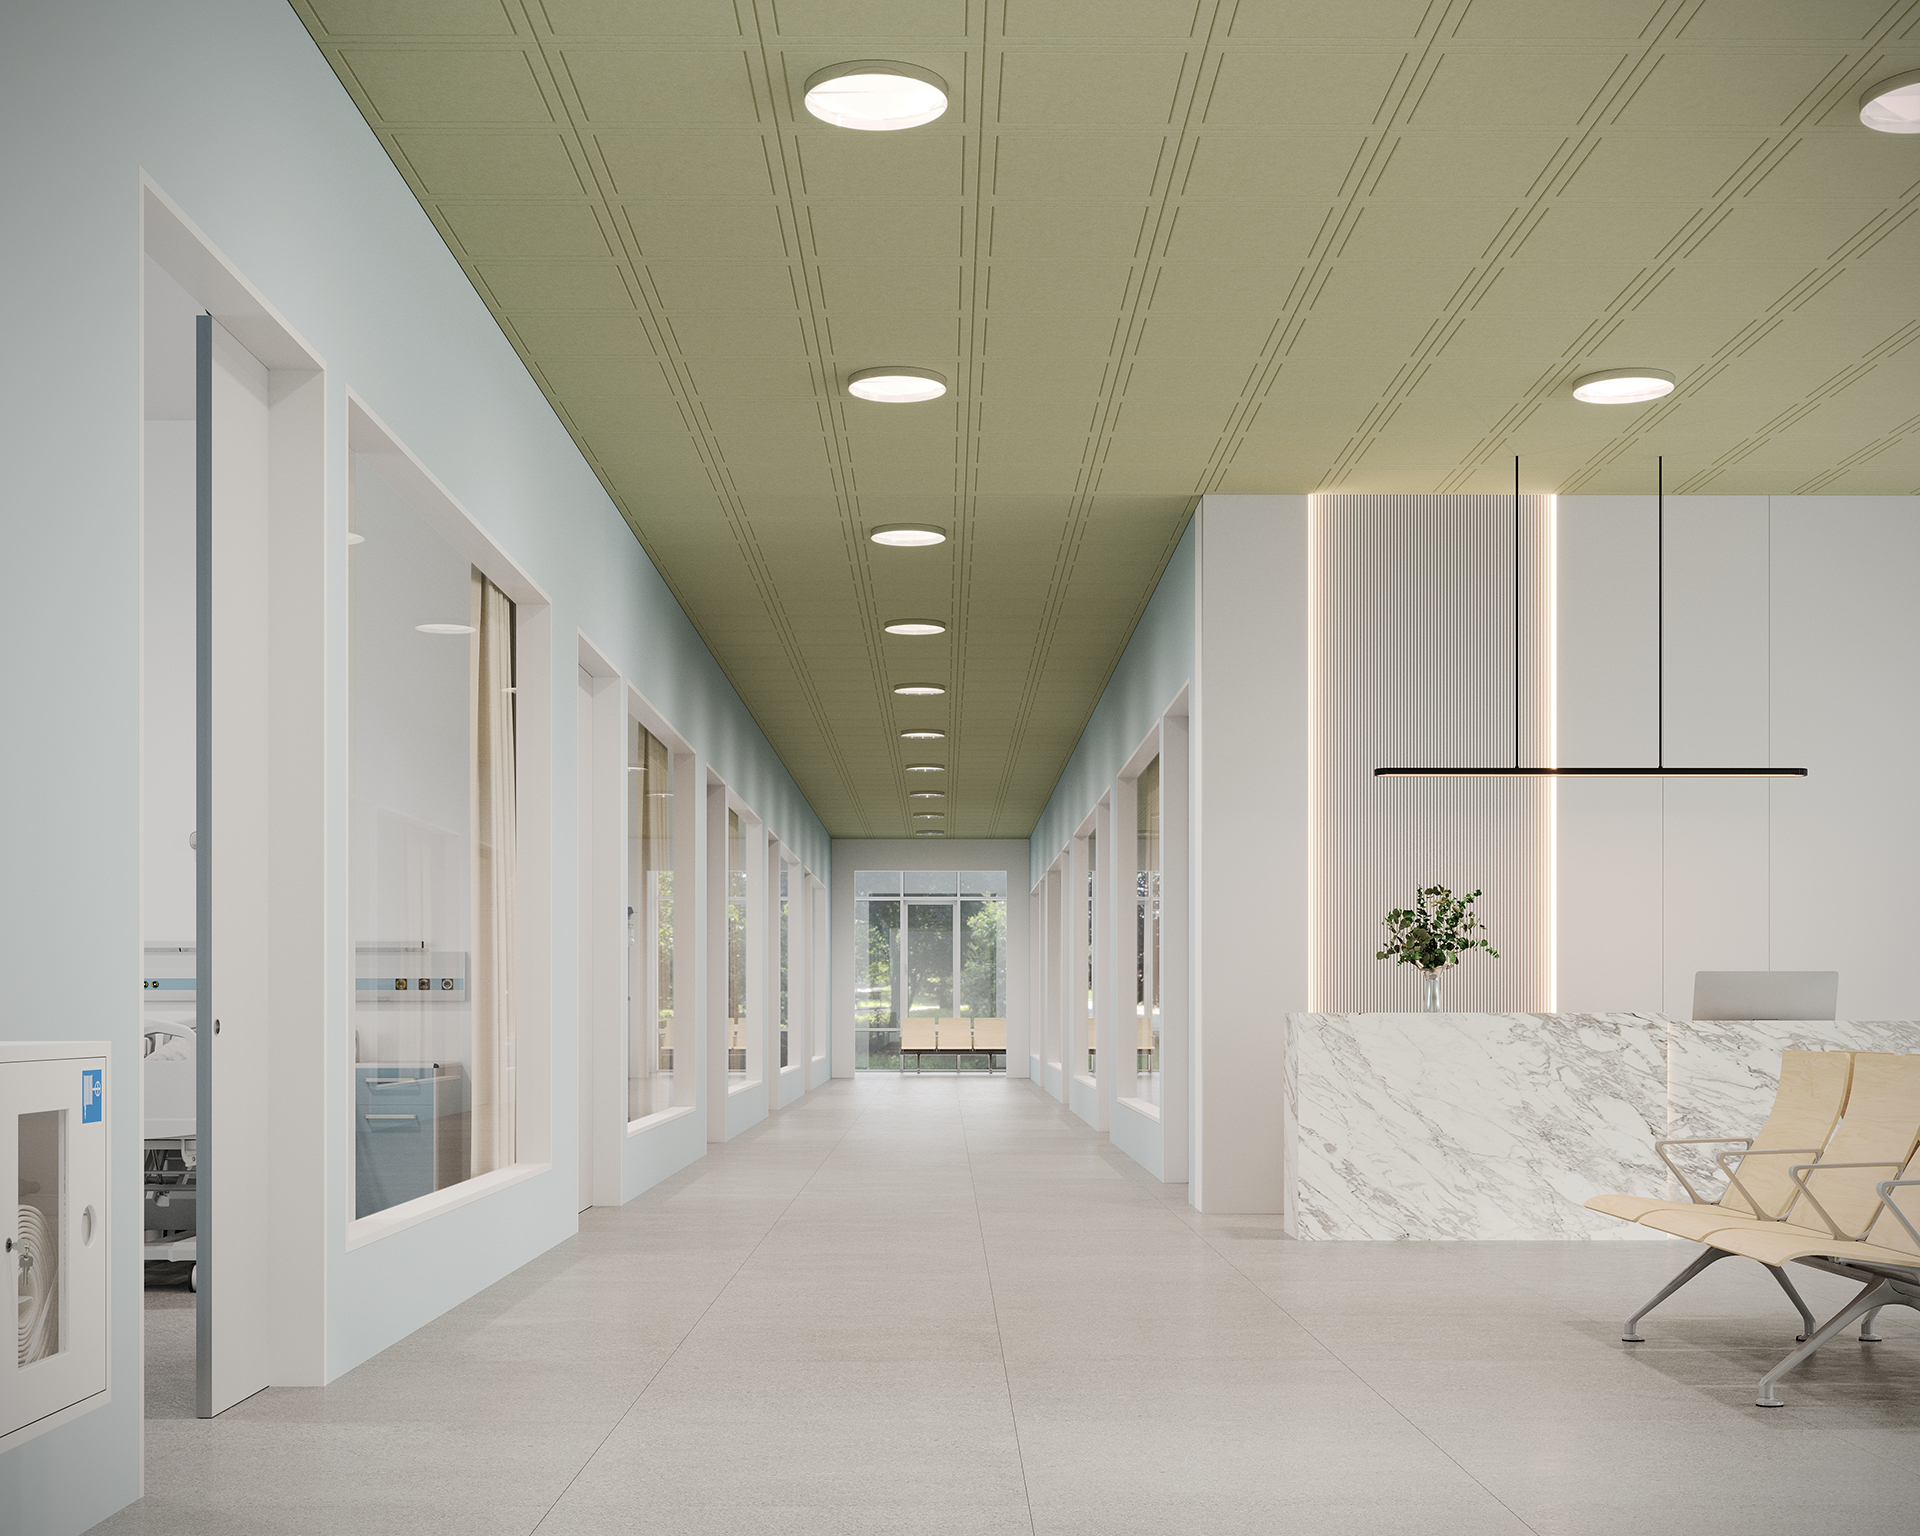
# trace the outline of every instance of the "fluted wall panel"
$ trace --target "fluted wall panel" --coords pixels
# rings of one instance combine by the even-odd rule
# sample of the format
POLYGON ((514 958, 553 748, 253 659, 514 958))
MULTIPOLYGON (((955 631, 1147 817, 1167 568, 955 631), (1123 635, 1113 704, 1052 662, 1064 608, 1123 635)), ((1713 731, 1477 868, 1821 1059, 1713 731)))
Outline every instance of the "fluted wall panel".
POLYGON ((1442 979, 1449 1011, 1545 1010, 1552 1005, 1552 785, 1540 780, 1467 778, 1374 778, 1376 766, 1512 765, 1517 755, 1526 766, 1549 765, 1551 738, 1551 497, 1521 497, 1516 616, 1515 505, 1512 497, 1326 495, 1315 498, 1313 525, 1316 641, 1315 1006, 1329 1012, 1418 1009, 1424 982, 1416 970, 1373 958, 1385 937, 1381 919, 1428 884, 1484 893, 1475 905, 1501 958, 1476 953, 1442 979), (1519 677, 1515 677, 1515 624, 1519 629, 1519 677))

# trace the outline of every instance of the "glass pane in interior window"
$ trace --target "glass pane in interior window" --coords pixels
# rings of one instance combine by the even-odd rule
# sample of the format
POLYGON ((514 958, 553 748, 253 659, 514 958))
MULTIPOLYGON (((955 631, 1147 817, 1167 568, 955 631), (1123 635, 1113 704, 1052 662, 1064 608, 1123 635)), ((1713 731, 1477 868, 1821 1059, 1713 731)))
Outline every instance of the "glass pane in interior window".
POLYGON ((515 1162, 513 982, 516 829, 514 605, 380 474, 372 459, 355 455, 350 493, 352 524, 363 540, 349 553, 349 920, 356 962, 350 1049, 355 1215, 368 1215, 515 1162))
POLYGON ((1161 867, 1160 760, 1157 755, 1140 774, 1136 784, 1138 843, 1135 930, 1137 969, 1135 1004, 1137 1097, 1157 1105, 1161 1102, 1161 867))
POLYGON ((778 1000, 778 1013, 780 1036, 780 1066, 784 1068, 789 1064, 789 986, 788 979, 789 957, 789 873, 784 863, 780 867, 778 902, 779 923, 778 946, 779 953, 778 1000))
POLYGON ((744 829, 737 812, 729 810, 727 847, 728 1071, 731 1080, 745 1081, 749 1060, 745 959, 747 911, 747 888, 744 829))
POLYGON ((876 871, 858 870, 855 875, 855 899, 859 900, 871 896, 898 896, 903 892, 901 871, 876 871))
POLYGON ((903 877, 905 894, 909 897, 920 895, 945 896, 951 897, 958 894, 958 875, 956 871, 905 871, 903 877))
POLYGON ((671 756, 668 747, 636 720, 629 719, 628 891, 629 1119, 639 1119, 690 1100, 691 1080, 676 1088, 674 1028, 674 923, 671 756))

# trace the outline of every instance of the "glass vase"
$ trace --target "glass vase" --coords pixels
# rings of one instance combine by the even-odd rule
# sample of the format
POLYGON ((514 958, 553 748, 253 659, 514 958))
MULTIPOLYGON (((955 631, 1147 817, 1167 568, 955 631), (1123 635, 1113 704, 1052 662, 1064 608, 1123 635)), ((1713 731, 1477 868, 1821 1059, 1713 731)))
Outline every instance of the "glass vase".
POLYGON ((1422 972, 1426 982, 1423 1009, 1425 1013, 1436 1014, 1442 1012, 1439 970, 1427 970, 1422 972))

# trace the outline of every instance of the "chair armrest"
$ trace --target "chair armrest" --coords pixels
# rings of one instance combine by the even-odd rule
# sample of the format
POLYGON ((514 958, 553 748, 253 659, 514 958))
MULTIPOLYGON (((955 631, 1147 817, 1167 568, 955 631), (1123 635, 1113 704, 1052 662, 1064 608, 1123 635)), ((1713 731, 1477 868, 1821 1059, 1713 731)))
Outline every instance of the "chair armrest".
POLYGON ((1666 1147, 1679 1145, 1742 1143, 1751 1147, 1752 1137, 1724 1136, 1710 1137, 1671 1138, 1657 1139, 1654 1144, 1656 1153, 1697 1204, 1714 1204, 1718 1202, 1704 1199, 1692 1185, 1684 1173, 1667 1154, 1666 1147))
POLYGON ((1917 1245, 1920 1245, 1920 1231, 1916 1231, 1914 1225, 1890 1198, 1889 1191, 1894 1188, 1903 1187, 1920 1186, 1920 1178, 1900 1180, 1885 1181, 1876 1186, 1876 1191, 1882 1202, 1900 1223, 1917 1245))
POLYGON ((1802 1175, 1810 1171, 1824 1171, 1869 1168, 1901 1168, 1903 1164, 1896 1162, 1862 1162, 1858 1163, 1829 1163, 1797 1165, 1789 1169, 1789 1176, 1794 1179, 1836 1239, 1844 1241, 1863 1241, 1865 1233, 1849 1236, 1842 1232, 1814 1195, 1802 1175))
POLYGON ((1772 1148, 1755 1150, 1750 1147, 1739 1153, 1729 1152, 1718 1154, 1716 1161, 1729 1180, 1731 1187, 1737 1190, 1746 1200, 1751 1210, 1767 1219, 1785 1220, 1785 1208, 1779 1215, 1769 1215, 1760 1204, 1740 1182, 1736 1170, 1727 1163, 1727 1158, 1738 1156, 1743 1160, 1750 1156, 1783 1155, 1794 1155, 1818 1157, 1822 1149, 1818 1148, 1796 1149, 1784 1149, 1772 1148))

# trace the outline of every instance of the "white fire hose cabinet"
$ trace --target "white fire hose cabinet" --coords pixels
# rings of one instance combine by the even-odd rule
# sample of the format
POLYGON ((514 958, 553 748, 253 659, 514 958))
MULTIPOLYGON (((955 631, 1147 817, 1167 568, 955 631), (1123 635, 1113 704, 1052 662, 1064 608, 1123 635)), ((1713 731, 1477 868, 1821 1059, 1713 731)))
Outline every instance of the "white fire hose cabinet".
POLYGON ((102 1042, 0 1043, 0 1187, 11 1207, 0 1206, 0 1275, 17 1299, 17 1337, 0 1362, 0 1450, 106 1390, 106 1294, 107 1046, 102 1042))

